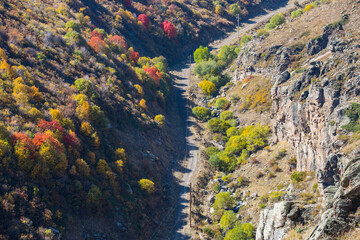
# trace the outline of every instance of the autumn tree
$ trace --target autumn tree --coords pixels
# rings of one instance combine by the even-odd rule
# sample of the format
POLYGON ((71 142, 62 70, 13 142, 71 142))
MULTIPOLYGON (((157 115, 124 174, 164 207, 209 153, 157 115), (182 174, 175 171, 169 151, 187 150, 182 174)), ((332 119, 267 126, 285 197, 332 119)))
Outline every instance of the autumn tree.
POLYGON ((158 69, 156 66, 152 66, 152 67, 145 68, 144 71, 148 73, 150 77, 157 85, 158 86, 160 86, 160 79, 162 78, 162 74, 158 69))
POLYGON ((97 37, 92 37, 89 42, 90 43, 88 43, 91 48, 93 48, 94 51, 98 53, 104 52, 106 49, 106 43, 101 38, 97 37))
POLYGON ((97 169, 96 167, 97 172, 104 176, 106 175, 106 172, 111 170, 107 162, 105 161, 107 160, 101 159, 100 159, 97 165, 97 169))
POLYGON ((137 52, 133 50, 131 50, 129 55, 129 59, 131 62, 132 63, 135 65, 136 65, 140 57, 140 56, 139 52, 137 52))
POLYGON ((102 40, 104 40, 106 36, 106 32, 102 29, 97 28, 91 32, 91 37, 97 37, 101 39, 102 40))
POLYGON ((208 61, 210 57, 210 53, 208 47, 206 47, 200 46, 199 48, 195 50, 194 55, 194 59, 196 63, 198 63, 204 61, 208 61))
POLYGON ((149 29, 150 20, 149 19, 145 14, 140 14, 138 17, 138 19, 143 25, 146 29, 149 29))
POLYGON ((215 84, 209 81, 205 80, 201 82, 200 82, 198 86, 202 89, 203 93, 205 93, 205 94, 210 96, 214 94, 216 91, 217 90, 215 84))
POLYGON ((166 35, 170 38, 176 38, 177 32, 177 31, 174 25, 170 22, 166 20, 161 24, 161 27, 166 35))
POLYGON ((155 188, 154 184, 151 180, 145 179, 141 179, 139 182, 140 188, 145 191, 149 194, 150 194, 154 193, 156 189, 155 188))
POLYGON ((115 47, 116 47, 121 51, 123 52, 124 51, 127 49, 127 45, 123 37, 116 35, 115 36, 111 36, 109 39, 110 47, 114 48, 115 47))

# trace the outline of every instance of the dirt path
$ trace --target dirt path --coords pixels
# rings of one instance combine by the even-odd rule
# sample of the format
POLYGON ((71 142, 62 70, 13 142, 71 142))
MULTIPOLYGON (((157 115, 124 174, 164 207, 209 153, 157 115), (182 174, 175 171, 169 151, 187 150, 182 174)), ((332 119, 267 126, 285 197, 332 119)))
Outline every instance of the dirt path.
MULTIPOLYGON (((191 116, 191 108, 189 105, 189 94, 188 89, 191 84, 190 72, 190 68, 194 67, 193 63, 190 67, 190 57, 188 60, 173 67, 171 72, 174 77, 174 86, 181 95, 179 100, 179 105, 186 105, 185 114, 187 116, 181 116, 186 122, 186 159, 183 163, 183 167, 187 171, 178 172, 174 172, 175 177, 179 180, 179 184, 180 186, 178 199, 174 205, 171 214, 175 215, 175 221, 174 226, 167 226, 171 232, 169 240, 176 240, 191 239, 191 230, 189 226, 189 187, 190 183, 194 182, 199 162, 198 149, 195 143, 194 137, 191 133, 191 127, 194 120, 191 116)), ((274 15, 288 10, 294 6, 291 2, 288 5, 266 13, 266 14, 250 18, 243 24, 242 28, 229 34, 222 39, 215 41, 209 45, 213 51, 218 49, 225 45, 229 45, 238 40, 238 36, 240 36, 260 23, 269 20, 274 15)), ((300 0, 299 3, 305 2, 308 0, 300 0)), ((168 221, 168 219, 164 219, 164 221, 168 221)))

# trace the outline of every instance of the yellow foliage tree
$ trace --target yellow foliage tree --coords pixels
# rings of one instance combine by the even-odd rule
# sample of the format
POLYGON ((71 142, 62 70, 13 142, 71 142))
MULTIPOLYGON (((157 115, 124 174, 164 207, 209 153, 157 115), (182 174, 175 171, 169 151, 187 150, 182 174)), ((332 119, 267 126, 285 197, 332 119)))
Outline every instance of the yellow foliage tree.
POLYGON ((93 134, 94 130, 94 129, 90 123, 85 121, 81 123, 81 127, 80 130, 83 134, 87 136, 91 136, 93 134))
POLYGON ((111 170, 107 162, 105 161, 107 160, 101 159, 100 159, 97 165, 97 169, 96 167, 97 172, 104 176, 106 175, 106 172, 111 170))
POLYGON ((62 122, 62 121, 64 117, 60 110, 56 109, 50 109, 50 111, 49 111, 51 116, 53 120, 57 120, 58 122, 62 122))
POLYGON ((215 84, 209 81, 205 80, 201 82, 200 82, 198 86, 201 88, 204 93, 205 94, 210 96, 214 94, 216 91, 217 90, 215 85, 213 85, 215 84))
POLYGON ((90 174, 90 169, 87 163, 82 159, 78 159, 75 161, 77 168, 78 172, 83 176, 88 177, 90 174))
POLYGON ((146 100, 145 99, 141 99, 139 103, 139 105, 142 109, 147 110, 146 100))
POLYGON ((145 191, 149 194, 150 194, 154 193, 156 189, 155 188, 154 184, 151 180, 145 179, 141 179, 139 182, 140 188, 145 191))

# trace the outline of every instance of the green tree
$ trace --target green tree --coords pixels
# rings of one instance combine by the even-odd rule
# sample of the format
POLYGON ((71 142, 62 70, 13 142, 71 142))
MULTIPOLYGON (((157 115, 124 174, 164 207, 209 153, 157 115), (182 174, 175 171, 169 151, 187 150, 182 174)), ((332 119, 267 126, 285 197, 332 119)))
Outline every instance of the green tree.
POLYGON ((243 223, 245 224, 236 224, 236 225, 232 230, 228 231, 224 239, 225 240, 250 240, 253 238, 253 234, 254 228, 252 224, 248 223, 243 223))
POLYGON ((211 76, 216 76, 221 74, 221 69, 217 63, 213 60, 209 60, 211 61, 203 61, 196 64, 194 69, 194 73, 200 77, 208 78, 211 76))
POLYGON ((208 121, 207 127, 210 131, 214 132, 223 133, 221 134, 226 134, 227 129, 231 127, 231 125, 226 121, 221 120, 218 118, 214 118, 208 121))
POLYGON ((218 57, 218 59, 222 60, 227 64, 231 63, 237 56, 236 50, 237 46, 230 46, 226 45, 222 47, 221 47, 220 51, 217 57, 218 57))
POLYGON ((211 116, 211 112, 208 108, 202 107, 194 107, 192 110, 192 112, 196 117, 202 121, 207 121, 211 116))
POLYGON ((223 111, 220 115, 220 119, 224 121, 226 121, 234 118, 234 116, 233 112, 229 111, 223 111))
POLYGON ((234 227, 236 220, 236 214, 231 210, 227 211, 225 211, 225 212, 221 218, 220 223, 220 228, 225 232, 226 232, 230 229, 234 227))
POLYGON ((232 4, 230 6, 230 11, 233 16, 237 16, 239 13, 241 16, 241 10, 240 6, 236 3, 232 4))
POLYGON ((303 14, 303 11, 300 9, 296 10, 291 12, 291 18, 293 19, 298 17, 303 14))
POLYGON ((252 36, 250 35, 244 35, 241 40, 241 46, 242 46, 246 43, 252 40, 252 36))
POLYGON ((285 20, 284 16, 280 13, 280 14, 275 15, 270 19, 270 23, 276 25, 274 26, 278 26, 284 23, 285 21, 285 20))
POLYGON ((222 98, 218 98, 215 103, 215 108, 218 109, 224 109, 228 108, 230 103, 229 100, 228 100, 224 97, 222 98))
POLYGON ((224 210, 232 208, 235 202, 235 201, 234 197, 232 197, 230 192, 221 192, 217 194, 215 198, 215 202, 214 202, 213 206, 215 210, 226 209, 224 210))
POLYGON ((208 61, 210 57, 210 53, 208 47, 206 47, 200 46, 199 48, 195 50, 194 55, 194 59, 196 63, 198 63, 204 61, 208 61))
POLYGON ((100 204, 102 193, 99 187, 93 184, 88 192, 87 197, 87 202, 94 207, 96 207, 100 205, 100 204))
POLYGON ((216 168, 220 168, 221 164, 221 161, 218 155, 216 154, 212 154, 214 155, 211 155, 209 159, 209 163, 212 167, 216 168))

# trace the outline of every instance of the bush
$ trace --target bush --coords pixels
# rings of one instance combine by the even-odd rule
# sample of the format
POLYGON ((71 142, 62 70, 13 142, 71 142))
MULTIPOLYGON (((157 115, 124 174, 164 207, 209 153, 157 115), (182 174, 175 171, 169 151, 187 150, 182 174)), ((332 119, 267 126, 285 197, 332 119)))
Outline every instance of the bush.
POLYGON ((294 19, 298 17, 303 14, 303 11, 300 9, 296 10, 291 12, 291 19, 294 19))
POLYGON ((252 36, 250 35, 244 35, 241 40, 241 46, 242 46, 246 43, 252 40, 252 36))
POLYGON ((218 57, 219 60, 222 60, 227 64, 231 63, 237 56, 237 46, 230 46, 224 45, 226 46, 221 47, 220 51, 217 57, 218 57))
POLYGON ((205 150, 207 155, 209 156, 207 157, 210 157, 215 154, 216 154, 220 151, 217 147, 211 146, 213 147, 209 147, 205 150))
POLYGON ((203 77, 208 78, 211 76, 216 76, 221 74, 221 70, 220 68, 214 60, 209 60, 211 61, 206 61, 200 62, 196 64, 194 69, 194 73, 200 77, 203 77))
POLYGON ((154 119, 155 121, 161 125, 163 125, 165 122, 165 116, 164 116, 160 114, 161 115, 156 115, 154 119))
POLYGON ((270 30, 275 28, 276 26, 276 25, 272 23, 268 23, 266 24, 264 29, 266 30, 270 30))
POLYGON ((303 12, 306 12, 312 9, 313 7, 313 5, 312 4, 308 4, 308 6, 307 4, 303 10, 303 12))
POLYGON ((212 167, 216 168, 220 168, 221 164, 221 161, 218 155, 214 154, 215 155, 211 155, 209 159, 209 162, 212 167))
POLYGON ((225 212, 221 218, 220 223, 220 228, 225 232, 234 227, 235 223, 237 219, 236 220, 236 215, 233 211, 229 210, 230 211, 225 211, 225 212))
POLYGON ((200 82, 198 86, 202 89, 203 93, 209 96, 213 95, 217 90, 217 89, 214 83, 213 83, 209 81, 203 80, 205 81, 200 82))
POLYGON ((214 118, 208 121, 207 127, 210 131, 219 133, 226 134, 226 131, 231 127, 229 123, 226 121, 221 120, 218 118, 214 118))
POLYGON ((198 63, 204 61, 208 61, 210 57, 210 53, 208 47, 206 47, 200 46, 199 48, 195 50, 194 55, 194 59, 196 63, 198 63))
POLYGON ((253 235, 254 229, 253 225, 250 223, 245 223, 243 224, 237 223, 235 227, 231 230, 226 233, 224 240, 248 240, 253 239, 253 235))
POLYGON ((229 111, 225 111, 220 114, 220 119, 224 121, 226 121, 234 118, 234 116, 233 112, 229 111))
POLYGON ((71 29, 75 31, 79 31, 80 30, 80 26, 77 22, 71 21, 70 21, 66 23, 65 26, 66 29, 69 30, 71 29))
POLYGON ((211 111, 207 108, 203 107, 194 107, 192 110, 192 112, 196 117, 197 118, 202 121, 208 121, 206 120, 210 119, 211 115, 211 111))
POLYGON ((284 23, 285 21, 285 20, 284 16, 280 13, 280 14, 275 15, 270 19, 270 23, 276 25, 274 26, 278 26, 284 23))
POLYGON ((141 179, 139 182, 140 188, 145 191, 149 194, 151 194, 155 192, 155 188, 154 184, 151 180, 145 179, 141 179))
POLYGON ((302 181, 304 180, 306 176, 306 172, 295 172, 291 175, 291 179, 292 181, 297 183, 302 181))
POLYGON ((215 104, 215 108, 218 109, 225 109, 229 107, 230 102, 224 97, 225 98, 220 98, 216 100, 215 104))
POLYGON ((269 32, 267 30, 263 29, 258 29, 257 32, 257 37, 262 37, 265 36, 263 37, 269 36, 269 32))
POLYGON ((220 192, 222 193, 218 193, 215 198, 215 202, 214 202, 213 206, 215 210, 225 209, 231 209, 233 206, 235 202, 235 201, 234 197, 232 197, 230 192, 220 192))

